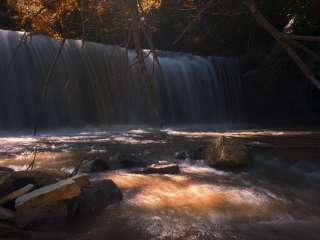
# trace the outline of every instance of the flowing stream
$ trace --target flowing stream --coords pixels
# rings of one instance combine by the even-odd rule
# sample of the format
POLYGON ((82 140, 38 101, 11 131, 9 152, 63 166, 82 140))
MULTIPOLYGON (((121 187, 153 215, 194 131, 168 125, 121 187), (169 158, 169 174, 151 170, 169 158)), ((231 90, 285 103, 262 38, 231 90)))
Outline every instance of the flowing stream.
POLYGON ((145 64, 150 75, 155 98, 152 105, 148 100, 147 87, 136 64, 136 52, 118 47, 68 39, 57 64, 49 81, 46 99, 41 98, 49 68, 59 47, 59 42, 37 34, 19 47, 19 40, 24 33, 0 30, 0 166, 12 167, 17 170, 24 170, 32 160, 35 146, 38 152, 35 168, 72 172, 80 161, 99 158, 106 159, 120 153, 134 154, 149 161, 166 161, 178 163, 181 169, 181 175, 145 175, 124 169, 90 175, 93 180, 112 179, 124 192, 124 200, 107 208, 99 214, 90 218, 57 227, 57 231, 65 232, 68 239, 127 240, 131 239, 188 240, 210 240, 214 239, 231 240, 279 239, 296 240, 305 239, 316 240, 320 239, 320 131, 281 131, 277 130, 223 131, 210 131, 213 123, 219 129, 229 123, 239 123, 245 118, 241 82, 239 76, 239 65, 236 60, 217 57, 202 57, 189 54, 157 51, 161 68, 154 59, 155 55, 145 50, 145 64), (220 135, 251 145, 254 155, 254 163, 240 172, 219 171, 207 166, 203 159, 178 161, 175 157, 176 152, 207 146, 220 135), (206 127, 195 129, 190 128, 160 129, 145 127, 135 128, 134 124, 155 124, 181 126, 185 124, 212 124, 206 127), (40 134, 34 138, 30 133, 40 112, 40 134), (159 115, 155 118, 153 104, 158 105, 159 115), (90 126, 105 126, 96 129, 90 126), (116 127, 116 125, 127 125, 127 127, 116 127), (80 128, 75 130, 66 127, 80 128))
POLYGON ((0 165, 23 170, 32 159, 32 146, 38 145, 39 153, 35 168, 56 169, 69 172, 83 159, 106 158, 118 153, 134 153, 145 159, 177 162, 183 172, 178 175, 150 175, 138 174, 126 169, 93 174, 91 179, 111 179, 120 187, 124 194, 124 200, 120 203, 111 206, 95 216, 62 227, 58 230, 67 232, 70 239, 207 239, 289 239, 319 239, 320 229, 320 193, 319 189, 320 179, 320 132, 312 131, 274 131, 270 130, 244 131, 227 131, 223 132, 182 129, 160 129, 144 128, 142 129, 88 129, 46 132, 35 138, 28 135, 6 135, 0 138, 2 152, 0 165), (252 147, 254 154, 254 163, 242 172, 219 171, 209 167, 200 159, 196 161, 190 160, 177 161, 174 153, 207 145, 216 137, 221 135, 235 139, 252 147))

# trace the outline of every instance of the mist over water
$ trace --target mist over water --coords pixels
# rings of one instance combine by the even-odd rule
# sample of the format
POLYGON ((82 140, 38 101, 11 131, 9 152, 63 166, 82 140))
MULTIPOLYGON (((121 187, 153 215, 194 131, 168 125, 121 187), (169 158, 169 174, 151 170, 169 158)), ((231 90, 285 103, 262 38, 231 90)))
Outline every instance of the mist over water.
MULTIPOLYGON (((158 52, 161 70, 151 54, 145 49, 145 62, 154 86, 155 101, 159 106, 160 116, 156 120, 150 105, 146 92, 146 87, 138 66, 135 51, 126 51, 122 48, 77 40, 67 40, 61 56, 49 82, 48 94, 43 109, 42 127, 81 126, 103 124, 150 124, 154 123, 171 124, 216 123, 235 122, 240 121, 243 108, 241 85, 239 77, 239 67, 236 60, 216 57, 202 57, 182 53, 158 52)), ((0 57, 1 61, 0 74, 0 108, 2 113, 0 119, 0 129, 6 129, 33 128, 37 113, 40 109, 42 88, 51 64, 59 47, 59 42, 40 35, 33 36, 24 44, 17 48, 23 33, 10 31, 0 30, 0 57)))

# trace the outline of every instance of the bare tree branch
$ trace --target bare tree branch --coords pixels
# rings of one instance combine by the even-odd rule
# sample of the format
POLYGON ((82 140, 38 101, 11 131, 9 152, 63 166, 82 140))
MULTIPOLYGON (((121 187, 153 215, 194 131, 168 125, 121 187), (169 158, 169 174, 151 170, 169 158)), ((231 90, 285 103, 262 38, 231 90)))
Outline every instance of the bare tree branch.
MULTIPOLYGON (((43 84, 42 91, 42 93, 40 101, 40 107, 38 111, 38 113, 36 117, 36 120, 33 133, 33 136, 36 136, 37 134, 42 115, 44 107, 46 100, 49 84, 51 77, 56 66, 65 44, 66 39, 63 39, 60 44, 60 46, 57 53, 56 54, 50 67, 49 71, 43 84)), ((31 170, 33 169, 35 164, 38 151, 38 149, 36 146, 34 149, 34 154, 33 159, 29 166, 28 165, 27 170, 31 170)))
POLYGON ((287 53, 297 65, 302 72, 305 76, 305 77, 311 81, 311 83, 320 90, 320 83, 319 81, 307 64, 303 61, 293 48, 282 38, 283 34, 278 31, 261 13, 258 9, 257 5, 255 0, 246 0, 244 3, 255 19, 257 23, 275 39, 279 44, 287 53))

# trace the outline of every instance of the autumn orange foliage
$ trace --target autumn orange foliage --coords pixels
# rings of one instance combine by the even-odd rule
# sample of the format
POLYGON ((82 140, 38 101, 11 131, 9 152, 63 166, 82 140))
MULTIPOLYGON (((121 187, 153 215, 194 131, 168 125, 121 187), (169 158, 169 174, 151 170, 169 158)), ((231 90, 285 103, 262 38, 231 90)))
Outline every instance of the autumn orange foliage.
MULTIPOLYGON (((107 14, 116 7, 120 9, 120 12, 128 15, 129 8, 128 6, 133 2, 126 0, 115 0, 113 1, 103 0, 29 0, 8 0, 8 4, 17 11, 20 17, 22 27, 29 31, 45 34, 55 38, 61 38, 64 34, 64 30, 68 29, 69 25, 74 23, 67 21, 69 16, 79 15, 84 16, 94 16, 98 18, 107 14)), ((162 0, 138 0, 137 3, 140 11, 147 11, 152 8, 156 8, 160 6, 162 0)), ((81 21, 90 21, 87 19, 83 19, 82 17, 81 21)))

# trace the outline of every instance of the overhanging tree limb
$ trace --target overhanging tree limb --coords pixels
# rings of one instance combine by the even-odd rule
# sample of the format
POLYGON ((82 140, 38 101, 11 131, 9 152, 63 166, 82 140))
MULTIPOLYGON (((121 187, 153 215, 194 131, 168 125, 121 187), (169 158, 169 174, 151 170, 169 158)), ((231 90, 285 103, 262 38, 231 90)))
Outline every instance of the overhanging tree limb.
POLYGON ((139 10, 140 4, 139 0, 131 0, 130 8, 131 12, 132 24, 131 26, 133 43, 136 50, 137 59, 139 64, 141 76, 144 81, 146 89, 147 96, 148 102, 152 110, 154 116, 156 120, 159 120, 159 109, 160 107, 157 99, 155 95, 155 91, 154 84, 151 77, 145 64, 145 59, 144 52, 142 48, 141 35, 143 32, 143 21, 142 23, 139 10))
POLYGON ((253 16, 258 24, 274 38, 279 44, 287 53, 297 65, 302 72, 305 76, 305 77, 311 81, 311 83, 320 90, 320 82, 309 67, 300 57, 296 52, 293 47, 290 46, 283 38, 283 34, 278 31, 262 14, 258 9, 257 5, 255 0, 245 0, 245 5, 253 16))

